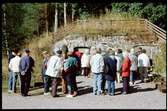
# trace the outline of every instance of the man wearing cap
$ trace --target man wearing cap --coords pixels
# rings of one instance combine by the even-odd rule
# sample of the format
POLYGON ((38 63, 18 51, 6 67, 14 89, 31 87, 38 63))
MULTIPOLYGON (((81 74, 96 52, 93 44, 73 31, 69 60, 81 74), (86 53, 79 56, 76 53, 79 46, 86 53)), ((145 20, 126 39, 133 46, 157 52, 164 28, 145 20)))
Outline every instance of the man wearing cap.
POLYGON ((30 50, 27 48, 23 50, 24 52, 24 56, 21 58, 19 67, 21 74, 21 92, 22 96, 28 96, 29 88, 30 87, 31 75, 33 70, 34 64, 34 60, 30 55, 30 50))

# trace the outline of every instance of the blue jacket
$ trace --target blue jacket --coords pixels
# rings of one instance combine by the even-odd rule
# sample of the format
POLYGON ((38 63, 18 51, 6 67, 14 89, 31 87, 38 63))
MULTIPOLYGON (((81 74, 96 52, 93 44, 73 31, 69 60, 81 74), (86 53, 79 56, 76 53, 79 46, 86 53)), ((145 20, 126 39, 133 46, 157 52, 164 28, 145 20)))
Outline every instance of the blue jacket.
POLYGON ((117 67, 117 60, 114 58, 112 58, 109 56, 105 57, 104 58, 104 64, 107 65, 108 65, 109 69, 108 73, 104 74, 105 76, 105 78, 106 80, 115 81, 116 77, 117 67))
POLYGON ((34 61, 32 57, 28 56, 23 56, 20 61, 20 65, 19 66, 20 72, 25 71, 27 73, 31 73, 33 71, 32 67, 34 67, 34 61))

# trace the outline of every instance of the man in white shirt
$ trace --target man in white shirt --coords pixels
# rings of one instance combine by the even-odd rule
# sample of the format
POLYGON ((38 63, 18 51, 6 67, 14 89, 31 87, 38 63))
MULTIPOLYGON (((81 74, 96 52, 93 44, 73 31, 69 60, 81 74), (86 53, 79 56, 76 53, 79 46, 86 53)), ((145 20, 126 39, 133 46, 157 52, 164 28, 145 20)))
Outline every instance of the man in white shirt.
POLYGON ((143 48, 142 52, 138 57, 138 61, 139 73, 141 77, 141 81, 144 82, 144 80, 148 75, 147 70, 150 65, 149 57, 146 55, 146 50, 144 49, 143 48))
POLYGON ((19 54, 17 48, 14 53, 15 53, 16 56, 13 58, 11 60, 9 64, 9 68, 13 73, 13 79, 12 92, 16 93, 16 89, 17 79, 19 80, 19 86, 20 84, 20 75, 19 66, 21 57, 20 59, 19 54))
POLYGON ((96 54, 92 56, 90 61, 91 69, 91 70, 93 74, 93 94, 96 95, 101 95, 102 93, 102 86, 101 88, 102 80, 102 74, 104 70, 104 63, 103 56, 101 54, 101 48, 97 47, 96 50, 96 54))

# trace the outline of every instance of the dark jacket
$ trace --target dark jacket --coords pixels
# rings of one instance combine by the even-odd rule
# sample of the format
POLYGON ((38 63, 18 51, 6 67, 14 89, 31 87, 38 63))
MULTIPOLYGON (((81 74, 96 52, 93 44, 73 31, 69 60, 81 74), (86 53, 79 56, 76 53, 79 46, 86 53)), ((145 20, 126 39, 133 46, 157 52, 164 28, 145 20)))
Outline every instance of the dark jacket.
POLYGON ((109 56, 105 57, 104 56, 104 61, 105 67, 107 64, 109 69, 108 73, 103 74, 105 75, 105 78, 106 80, 115 81, 116 77, 117 67, 117 60, 114 58, 112 58, 109 56))
POLYGON ((12 53, 12 50, 8 50, 8 63, 10 63, 10 60, 15 57, 12 53))

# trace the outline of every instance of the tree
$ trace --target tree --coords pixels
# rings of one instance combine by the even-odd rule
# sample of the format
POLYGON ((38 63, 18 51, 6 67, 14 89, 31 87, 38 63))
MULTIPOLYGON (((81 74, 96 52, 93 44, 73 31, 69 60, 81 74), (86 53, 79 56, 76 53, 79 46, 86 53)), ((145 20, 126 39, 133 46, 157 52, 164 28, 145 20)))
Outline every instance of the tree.
POLYGON ((67 24, 67 18, 66 9, 67 5, 68 4, 64 3, 64 26, 68 25, 67 24))
MULTIPOLYGON (((6 15, 5 11, 6 7, 5 4, 2 5, 3 9, 3 20, 2 24, 3 22, 2 26, 2 30, 3 34, 2 42, 3 48, 2 46, 3 50, 5 46, 6 50, 10 49, 8 47, 8 43, 6 31, 6 15)), ((7 52, 8 54, 8 51, 7 52)))
POLYGON ((58 24, 58 4, 56 2, 55 7, 55 20, 54 24, 55 22, 54 27, 54 32, 57 32, 58 24))
POLYGON ((45 23, 46 29, 46 35, 48 38, 48 11, 47 13, 48 4, 46 2, 45 7, 45 16, 46 14, 45 18, 46 24, 45 23))

